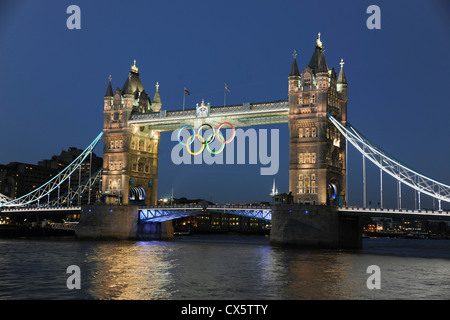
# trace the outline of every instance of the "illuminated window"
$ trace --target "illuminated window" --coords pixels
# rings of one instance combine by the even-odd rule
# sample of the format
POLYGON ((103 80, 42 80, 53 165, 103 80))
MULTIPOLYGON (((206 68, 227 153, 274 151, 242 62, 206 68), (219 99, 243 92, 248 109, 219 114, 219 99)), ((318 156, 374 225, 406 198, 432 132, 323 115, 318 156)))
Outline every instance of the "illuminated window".
POLYGON ((316 137, 316 128, 314 127, 313 126, 312 131, 311 133, 312 137, 316 137))
POLYGON ((310 96, 309 94, 305 94, 303 98, 303 104, 310 104, 310 96))
POLYGON ((313 161, 310 163, 316 163, 316 153, 312 153, 311 160, 313 161))
POLYGON ((304 163, 304 158, 303 153, 299 153, 299 163, 304 163))
POLYGON ((303 192, 303 181, 299 181, 298 183, 299 193, 302 194, 303 192))
POLYGON ((301 139, 304 135, 304 132, 303 128, 299 128, 299 136, 301 139))
POLYGON ((310 128, 306 128, 305 131, 305 137, 310 137, 310 128))
POLYGON ((303 174, 299 174, 299 181, 303 180, 303 174))
POLYGON ((310 180, 309 176, 307 176, 305 177, 304 186, 304 192, 306 193, 310 193, 310 180))
POLYGON ((311 163, 311 155, 310 153, 306 153, 305 155, 305 159, 304 159, 307 164, 311 163))

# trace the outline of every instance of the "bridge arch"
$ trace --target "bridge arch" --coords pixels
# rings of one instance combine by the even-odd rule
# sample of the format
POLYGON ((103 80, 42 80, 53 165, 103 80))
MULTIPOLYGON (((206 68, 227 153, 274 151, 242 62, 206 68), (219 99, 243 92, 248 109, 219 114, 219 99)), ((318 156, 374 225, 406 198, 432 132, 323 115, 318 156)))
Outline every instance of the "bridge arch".
POLYGON ((129 195, 129 203, 132 204, 143 204, 145 199, 145 193, 146 195, 144 188, 139 186, 135 186, 135 187, 130 188, 129 195))
POLYGON ((340 196, 342 189, 341 191, 341 186, 338 180, 334 178, 333 178, 331 179, 330 179, 327 185, 327 204, 341 204, 338 202, 341 202, 340 196))

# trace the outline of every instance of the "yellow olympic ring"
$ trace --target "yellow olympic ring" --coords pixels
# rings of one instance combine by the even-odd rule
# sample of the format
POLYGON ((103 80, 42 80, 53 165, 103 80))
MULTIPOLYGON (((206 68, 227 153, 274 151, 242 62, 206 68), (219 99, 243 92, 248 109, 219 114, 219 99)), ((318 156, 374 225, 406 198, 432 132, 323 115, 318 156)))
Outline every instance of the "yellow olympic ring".
POLYGON ((189 137, 186 143, 186 148, 188 152, 192 155, 197 155, 201 153, 204 150, 205 146, 204 140, 202 136, 198 134, 194 134, 189 137), (195 137, 199 137, 202 141, 202 145, 201 149, 197 152, 195 153, 190 150, 189 143, 190 145, 189 141, 195 137))

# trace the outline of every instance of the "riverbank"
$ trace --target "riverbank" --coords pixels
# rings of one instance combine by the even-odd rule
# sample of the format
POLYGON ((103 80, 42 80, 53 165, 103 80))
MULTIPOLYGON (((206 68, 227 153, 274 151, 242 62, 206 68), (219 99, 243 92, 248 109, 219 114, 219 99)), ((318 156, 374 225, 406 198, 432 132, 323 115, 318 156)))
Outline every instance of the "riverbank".
POLYGON ((0 238, 25 238, 48 237, 75 237, 75 231, 68 229, 60 229, 47 226, 44 227, 40 226, 13 225, 0 225, 0 238))
POLYGON ((438 234, 418 233, 395 232, 363 232, 363 238, 391 238, 414 239, 435 239, 440 240, 438 239, 449 240, 450 236, 438 234))

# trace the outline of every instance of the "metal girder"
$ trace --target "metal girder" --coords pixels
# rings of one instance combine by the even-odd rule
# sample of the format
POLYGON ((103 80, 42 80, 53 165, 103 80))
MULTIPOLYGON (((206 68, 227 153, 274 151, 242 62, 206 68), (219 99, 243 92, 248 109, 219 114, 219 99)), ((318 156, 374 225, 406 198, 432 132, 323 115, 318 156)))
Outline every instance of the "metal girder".
POLYGON ((64 204, 67 204, 67 206, 70 206, 73 200, 79 198, 87 191, 91 188, 101 179, 102 175, 102 168, 92 175, 92 177, 86 180, 81 184, 74 189, 69 192, 62 195, 58 198, 52 200, 46 203, 40 204, 40 207, 60 207, 64 204))
POLYGON ((103 136, 103 132, 101 132, 94 140, 76 159, 57 175, 49 181, 43 185, 29 193, 19 198, 8 201, 9 202, 0 203, 0 207, 16 207, 29 205, 40 200, 42 198, 46 197, 59 186, 71 176, 80 166, 91 153, 103 136))
POLYGON ((435 180, 427 177, 407 167, 406 165, 395 159, 391 156, 372 143, 347 122, 347 127, 343 126, 342 124, 329 114, 328 117, 344 137, 362 154, 379 168, 393 177, 398 181, 416 190, 417 192, 425 194, 439 200, 450 202, 450 186, 446 185, 435 180))
POLYGON ((243 216, 267 221, 271 221, 272 215, 272 210, 267 208, 261 209, 263 208, 244 208, 228 206, 221 206, 203 207, 200 206, 196 207, 175 208, 171 207, 166 208, 162 207, 158 208, 157 207, 142 209, 138 209, 139 213, 139 218, 141 222, 158 222, 170 220, 193 215, 204 214, 208 212, 213 212, 224 213, 243 216))
POLYGON ((0 193, 0 204, 6 203, 12 200, 13 200, 13 199, 6 196, 0 193))

